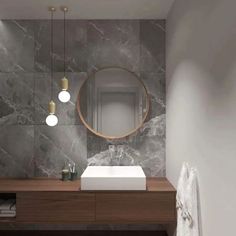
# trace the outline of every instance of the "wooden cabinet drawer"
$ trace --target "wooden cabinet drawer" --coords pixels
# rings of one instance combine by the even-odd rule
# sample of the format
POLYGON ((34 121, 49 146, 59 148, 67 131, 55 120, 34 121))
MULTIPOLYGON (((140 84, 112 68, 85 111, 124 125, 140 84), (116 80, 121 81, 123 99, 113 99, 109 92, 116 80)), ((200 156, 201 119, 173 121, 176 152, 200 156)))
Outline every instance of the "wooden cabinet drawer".
POLYGON ((145 193, 136 192, 134 193, 100 193, 96 194, 96 222, 121 223, 164 223, 175 222, 176 218, 175 205, 175 194, 166 192, 151 193, 143 192, 145 193))
POLYGON ((95 218, 95 194, 91 193, 65 192, 21 192, 17 194, 17 207, 16 205, 17 213, 17 221, 20 222, 36 223, 43 222, 47 223, 56 222, 72 223, 89 222, 94 222, 95 218))

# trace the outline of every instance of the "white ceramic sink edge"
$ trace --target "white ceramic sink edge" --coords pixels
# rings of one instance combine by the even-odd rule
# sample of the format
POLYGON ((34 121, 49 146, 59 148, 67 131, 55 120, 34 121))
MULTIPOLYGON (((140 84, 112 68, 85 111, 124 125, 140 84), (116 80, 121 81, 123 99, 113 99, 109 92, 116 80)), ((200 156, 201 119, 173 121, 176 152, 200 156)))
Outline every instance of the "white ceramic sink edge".
POLYGON ((146 177, 141 167, 139 166, 88 166, 84 172, 81 177, 81 190, 146 190, 146 177))

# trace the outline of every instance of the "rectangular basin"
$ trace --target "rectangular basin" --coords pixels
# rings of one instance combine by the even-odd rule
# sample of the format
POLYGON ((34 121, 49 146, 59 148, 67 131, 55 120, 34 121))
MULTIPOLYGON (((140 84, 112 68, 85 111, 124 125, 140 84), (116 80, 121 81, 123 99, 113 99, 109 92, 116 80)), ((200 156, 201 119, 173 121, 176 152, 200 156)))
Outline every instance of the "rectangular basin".
POLYGON ((88 166, 81 176, 81 190, 146 190, 146 177, 141 167, 139 166, 88 166))

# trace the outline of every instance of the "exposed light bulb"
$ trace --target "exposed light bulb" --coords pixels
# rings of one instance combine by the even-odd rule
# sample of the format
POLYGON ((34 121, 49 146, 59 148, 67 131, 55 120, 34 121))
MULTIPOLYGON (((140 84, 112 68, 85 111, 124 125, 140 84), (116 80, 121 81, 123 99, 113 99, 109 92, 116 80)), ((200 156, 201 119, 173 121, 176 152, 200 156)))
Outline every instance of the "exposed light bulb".
POLYGON ((58 123, 58 119, 56 115, 55 114, 56 106, 54 102, 52 101, 50 101, 49 106, 49 114, 46 118, 46 123, 47 125, 52 127, 57 125, 58 123))
POLYGON ((58 124, 58 120, 57 116, 53 114, 49 114, 46 119, 46 123, 47 125, 52 127, 57 125, 58 124))
POLYGON ((58 94, 58 98, 61 102, 65 103, 69 101, 70 99, 70 93, 68 91, 64 90, 63 90, 58 94))

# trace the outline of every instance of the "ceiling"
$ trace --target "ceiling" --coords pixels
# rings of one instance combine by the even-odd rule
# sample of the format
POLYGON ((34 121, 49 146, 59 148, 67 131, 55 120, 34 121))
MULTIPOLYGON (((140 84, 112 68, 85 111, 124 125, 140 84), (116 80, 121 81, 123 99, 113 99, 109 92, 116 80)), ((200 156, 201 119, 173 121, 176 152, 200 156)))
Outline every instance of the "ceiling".
POLYGON ((169 11, 174 0, 0 0, 0 19, 49 19, 49 14, 47 10, 49 6, 54 6, 58 8, 55 14, 55 18, 60 19, 63 15, 59 9, 61 5, 69 7, 69 11, 66 18, 75 19, 165 19, 169 11))

